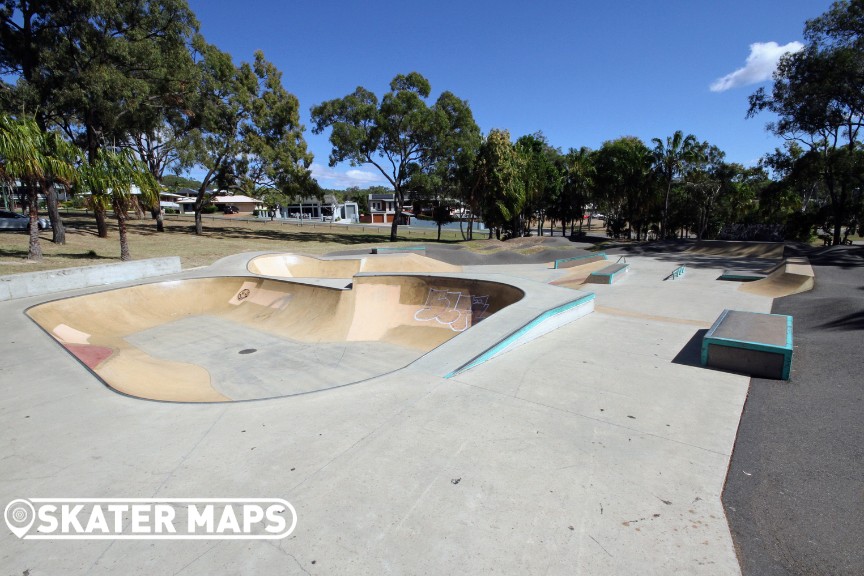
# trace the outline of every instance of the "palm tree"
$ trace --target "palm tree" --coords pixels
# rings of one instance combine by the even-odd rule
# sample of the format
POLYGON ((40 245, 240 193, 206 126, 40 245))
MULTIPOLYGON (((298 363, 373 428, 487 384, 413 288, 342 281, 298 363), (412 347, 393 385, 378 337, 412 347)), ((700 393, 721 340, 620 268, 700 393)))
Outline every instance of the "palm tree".
POLYGON ((677 130, 671 137, 667 137, 665 143, 659 138, 651 139, 655 146, 653 150, 654 165, 666 184, 665 201, 661 224, 661 238, 666 238, 669 207, 669 201, 672 185, 676 178, 682 174, 684 166, 692 154, 697 143, 695 136, 690 134, 685 137, 681 130, 677 130))
POLYGON ((150 205, 159 205, 159 190, 158 183, 146 167, 127 150, 114 151, 106 148, 100 148, 94 162, 82 165, 82 185, 90 190, 94 207, 100 207, 105 211, 110 204, 117 219, 121 250, 121 261, 131 260, 126 225, 128 212, 134 201, 132 192, 133 186, 137 187, 145 204, 150 205))
POLYGON ((59 181, 69 183, 75 179, 76 171, 71 159, 74 155, 71 145, 56 134, 42 131, 33 119, 16 119, 3 114, 0 118, 0 178, 13 185, 16 181, 21 183, 27 191, 28 197, 30 222, 29 227, 30 238, 28 254, 28 259, 37 261, 42 259, 42 251, 39 239, 38 216, 38 196, 40 188, 45 192, 48 182, 59 181))

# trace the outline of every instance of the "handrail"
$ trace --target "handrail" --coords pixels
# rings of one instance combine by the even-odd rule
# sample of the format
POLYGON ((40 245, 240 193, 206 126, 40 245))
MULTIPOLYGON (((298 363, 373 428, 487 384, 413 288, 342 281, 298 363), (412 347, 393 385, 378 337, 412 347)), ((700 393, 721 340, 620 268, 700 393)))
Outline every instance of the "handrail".
POLYGON ((664 281, 670 279, 676 279, 679 277, 684 275, 686 269, 684 265, 681 265, 666 277, 665 276, 664 281))

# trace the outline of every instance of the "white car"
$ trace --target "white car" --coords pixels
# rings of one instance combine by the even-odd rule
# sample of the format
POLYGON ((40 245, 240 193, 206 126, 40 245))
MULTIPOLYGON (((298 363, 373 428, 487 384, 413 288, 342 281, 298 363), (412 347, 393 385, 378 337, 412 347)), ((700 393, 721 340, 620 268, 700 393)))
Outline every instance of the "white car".
MULTIPOLYGON (((28 230, 30 220, 28 215, 4 210, 0 210, 0 230, 28 230)), ((51 227, 50 221, 44 217, 37 220, 40 231, 51 227)))

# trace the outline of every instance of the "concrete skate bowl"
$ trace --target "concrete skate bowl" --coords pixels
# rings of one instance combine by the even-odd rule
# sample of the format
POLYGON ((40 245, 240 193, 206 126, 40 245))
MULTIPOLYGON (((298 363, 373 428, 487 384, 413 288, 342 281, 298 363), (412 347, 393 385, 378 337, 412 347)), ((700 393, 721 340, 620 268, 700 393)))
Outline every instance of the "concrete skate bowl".
POLYGON ((350 278, 359 273, 397 272, 402 273, 446 273, 461 272, 463 267, 448 264, 444 262, 416 254, 371 255, 363 257, 339 258, 319 258, 287 253, 261 255, 251 259, 247 265, 248 271, 254 274, 284 278, 350 278))
POLYGON ((356 277, 350 291, 254 277, 201 278, 141 285, 50 302, 30 308, 27 314, 108 386, 127 395, 154 400, 184 402, 220 402, 271 398, 318 391, 362 381, 404 367, 484 319, 524 297, 519 288, 495 282, 457 278, 376 275, 356 277))

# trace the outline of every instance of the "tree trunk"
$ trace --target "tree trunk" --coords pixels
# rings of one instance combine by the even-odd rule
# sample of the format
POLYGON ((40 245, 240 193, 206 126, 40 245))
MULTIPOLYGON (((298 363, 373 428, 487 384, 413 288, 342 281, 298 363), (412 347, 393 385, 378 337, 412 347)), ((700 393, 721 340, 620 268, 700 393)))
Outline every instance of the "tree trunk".
POLYGON ((439 223, 437 227, 437 241, 440 242, 441 240, 441 231, 442 225, 439 223))
POLYGON ((671 178, 667 185, 667 189, 665 197, 665 201, 663 213, 661 221, 661 239, 666 239, 667 227, 668 220, 669 198, 671 191, 671 178))
POLYGON ((155 208, 151 209, 151 215, 156 221, 156 228, 157 232, 164 232, 164 219, 162 210, 160 204, 155 208))
POLYGON ((29 241, 28 260, 41 262, 43 255, 40 243, 38 223, 38 198, 36 186, 28 186, 29 212, 30 221, 29 224, 29 241))
POLYGON ((98 201, 94 201, 94 211, 97 227, 97 235, 101 238, 107 238, 108 234, 105 209, 98 201))
POLYGON ((396 242, 398 237, 397 234, 399 219, 402 210, 402 202, 401 193, 396 189, 394 196, 395 214, 391 225, 390 242, 396 242))
POLYGON ((196 207, 195 212, 195 235, 203 235, 203 227, 201 209, 196 207))
POLYGON ((115 207, 115 211, 118 224, 121 251, 120 256, 121 261, 128 261, 132 259, 131 256, 128 243, 127 230, 126 222, 127 218, 124 211, 115 207))
POLYGON ((61 245, 65 244, 65 228, 59 213, 58 205, 58 201, 56 189, 54 182, 48 182, 46 186, 46 200, 49 217, 52 225, 52 242, 61 245))

